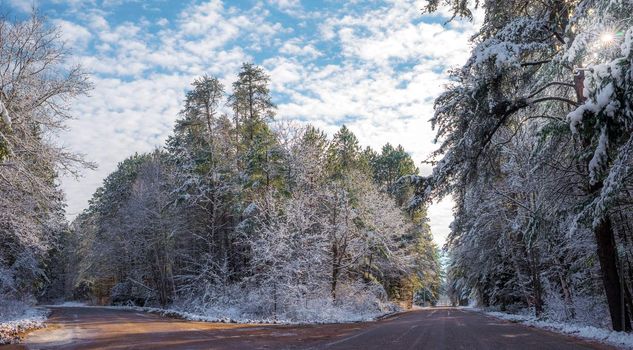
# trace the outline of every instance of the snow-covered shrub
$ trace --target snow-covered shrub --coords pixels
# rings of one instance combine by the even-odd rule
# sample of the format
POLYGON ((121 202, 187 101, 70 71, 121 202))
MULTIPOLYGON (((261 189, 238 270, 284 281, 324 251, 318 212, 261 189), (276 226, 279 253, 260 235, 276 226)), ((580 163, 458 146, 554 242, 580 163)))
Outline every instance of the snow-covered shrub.
POLYGON ((364 320, 371 319, 382 314, 400 309, 389 301, 382 285, 373 282, 347 281, 342 282, 339 288, 336 302, 332 298, 329 289, 324 286, 298 294, 281 288, 276 291, 278 294, 275 307, 273 296, 274 289, 268 286, 261 287, 249 286, 230 286, 227 293, 209 291, 208 295, 217 295, 216 299, 208 297, 203 299, 195 296, 175 302, 171 307, 176 310, 212 319, 225 319, 243 322, 251 320, 267 320, 271 321, 300 323, 311 322, 340 322, 364 320))
POLYGON ((610 325, 607 318, 603 316, 608 314, 608 309, 603 299, 595 296, 587 295, 574 295, 572 305, 567 305, 562 297, 557 293, 548 293, 545 302, 545 310, 543 314, 543 319, 558 322, 564 322, 587 326, 592 326, 600 328, 609 328, 610 325))
POLYGON ((5 344, 16 343, 20 341, 20 338, 26 331, 44 327, 44 322, 46 318, 46 311, 32 308, 33 300, 5 300, 0 299, 0 345, 5 344))

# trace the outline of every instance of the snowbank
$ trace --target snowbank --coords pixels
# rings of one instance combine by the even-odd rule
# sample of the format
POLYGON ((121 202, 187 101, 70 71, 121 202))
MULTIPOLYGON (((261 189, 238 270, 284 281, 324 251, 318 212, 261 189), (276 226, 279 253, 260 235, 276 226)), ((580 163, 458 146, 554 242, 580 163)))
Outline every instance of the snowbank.
MULTIPOLYGON (((229 310, 224 310, 224 312, 218 312, 218 310, 211 311, 204 314, 193 313, 175 309, 165 309, 149 307, 129 306, 93 306, 114 309, 121 309, 158 314, 162 316, 176 318, 190 321, 228 323, 249 324, 317 324, 340 323, 351 323, 378 320, 402 311, 400 308, 382 312, 371 312, 354 315, 342 312, 338 312, 330 315, 330 317, 320 317, 310 320, 303 320, 299 321, 282 318, 251 318, 245 317, 229 310)), ((68 306, 87 307, 80 305, 70 305, 68 306)))
POLYGON ((29 308, 22 315, 16 316, 3 316, 0 320, 0 344, 9 344, 18 343, 21 339, 21 338, 27 331, 45 327, 45 323, 48 313, 46 310, 29 308))
POLYGON ((65 301, 63 302, 58 304, 52 305, 54 306, 73 307, 84 307, 89 305, 85 302, 73 301, 65 301))
POLYGON ((287 288, 283 292, 263 286, 252 288, 231 287, 226 293, 219 293, 213 290, 207 291, 203 294, 189 297, 183 297, 172 304, 169 308, 184 315, 186 319, 217 322, 262 323, 307 324, 340 323, 356 322, 372 320, 384 314, 400 310, 400 307, 389 301, 383 287, 377 284, 356 283, 352 282, 341 283, 337 291, 337 297, 335 302, 331 297, 329 289, 316 287, 308 292, 301 288, 287 288))
MULTIPOLYGON (((513 322, 520 323, 529 326, 574 336, 580 338, 598 341, 607 344, 629 349, 633 349, 633 334, 622 332, 617 332, 591 326, 576 325, 572 324, 544 320, 540 320, 532 316, 511 314, 500 312, 488 312, 482 311, 487 315, 513 322)), ((472 309, 478 311, 482 310, 472 309)))

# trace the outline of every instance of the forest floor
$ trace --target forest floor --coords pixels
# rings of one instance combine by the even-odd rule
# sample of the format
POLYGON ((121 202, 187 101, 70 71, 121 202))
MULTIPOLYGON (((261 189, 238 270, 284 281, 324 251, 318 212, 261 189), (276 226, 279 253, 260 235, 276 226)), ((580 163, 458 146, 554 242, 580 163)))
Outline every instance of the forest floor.
POLYGON ((253 325, 222 323, 194 322, 164 317, 159 315, 129 310, 91 307, 52 307, 47 328, 34 331, 28 334, 23 345, 0 346, 0 350, 31 349, 495 349, 615 349, 608 346, 510 322, 473 311, 451 308, 431 308, 402 313, 379 321, 356 323, 313 325, 253 325))

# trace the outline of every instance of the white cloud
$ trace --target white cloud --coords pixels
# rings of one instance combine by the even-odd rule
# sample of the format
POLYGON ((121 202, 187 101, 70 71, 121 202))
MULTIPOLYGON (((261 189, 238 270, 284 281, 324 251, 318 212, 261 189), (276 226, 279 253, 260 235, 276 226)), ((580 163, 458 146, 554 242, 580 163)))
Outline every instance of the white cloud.
POLYGON ((226 20, 222 15, 224 8, 221 0, 213 0, 202 4, 193 6, 182 13, 180 17, 181 27, 182 33, 186 35, 202 35, 212 31, 213 36, 217 36, 219 41, 222 42, 237 34, 237 29, 234 24, 226 20))
POLYGON ((272 6, 278 10, 288 15, 298 19, 302 19, 317 18, 321 16, 323 12, 317 11, 313 11, 309 12, 304 9, 302 5, 300 0, 268 0, 267 2, 272 6))
POLYGON ((313 45, 309 44, 303 44, 300 39, 295 38, 287 41, 280 47, 279 52, 287 55, 294 56, 305 56, 309 58, 313 58, 318 57, 323 55, 320 51, 316 49, 313 45))
MULTIPOLYGON (((432 59, 436 59, 448 65, 463 64, 469 51, 466 43, 473 32, 474 26, 466 22, 456 22, 447 27, 437 23, 430 23, 419 21, 422 16, 417 9, 423 7, 423 2, 402 1, 393 3, 393 7, 382 7, 357 16, 348 15, 338 18, 330 18, 319 27, 324 39, 331 40, 336 38, 340 41, 342 49, 344 55, 376 64, 387 65, 392 60, 398 62, 415 60, 420 61, 432 59)), ((427 15, 427 19, 432 18, 427 15)))
MULTIPOLYGON (((62 4, 66 5, 72 10, 76 10, 82 7, 87 6, 96 6, 96 0, 48 0, 50 1, 57 4, 62 4)), ((104 1, 102 5, 103 6, 105 7, 110 5, 108 1, 104 1)))
POLYGON ((31 12, 34 6, 37 6, 38 2, 34 0, 8 0, 9 5, 13 8, 20 11, 25 12, 31 12))
POLYGON ((443 200, 430 206, 428 210, 428 214, 431 219, 430 225, 434 237, 434 241, 441 247, 443 247, 447 240, 449 232, 450 232, 448 228, 453 219, 453 209, 454 203, 452 197, 449 196, 443 200))
POLYGON ((270 3, 279 8, 283 10, 300 8, 299 7, 301 6, 301 2, 298 0, 269 0, 270 3))
POLYGON ((52 21, 54 25, 58 27, 61 33, 63 39, 67 44, 76 49, 80 50, 84 49, 90 40, 93 35, 86 28, 80 25, 65 20, 57 19, 52 21))

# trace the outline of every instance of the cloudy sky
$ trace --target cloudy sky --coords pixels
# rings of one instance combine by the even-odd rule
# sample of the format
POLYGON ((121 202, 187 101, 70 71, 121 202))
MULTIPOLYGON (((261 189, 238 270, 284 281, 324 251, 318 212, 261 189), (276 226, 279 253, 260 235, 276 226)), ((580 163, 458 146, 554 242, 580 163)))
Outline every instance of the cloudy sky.
MULTIPOLYGON (((425 1, 247 0, 224 1, 162 0, 147 1, 133 0, 0 0, 0 7, 8 6, 15 15, 28 13, 34 4, 44 16, 60 28, 77 61, 91 74, 95 87, 90 95, 80 99, 74 108, 75 117, 61 141, 69 149, 84 154, 99 165, 97 171, 84 171, 82 179, 63 178, 63 186, 67 194, 69 218, 87 207, 87 201, 106 175, 115 169, 117 163, 135 152, 149 151, 162 144, 171 131, 189 83, 196 77, 206 73, 220 77, 229 86, 242 62, 253 62, 264 67, 271 74, 274 100, 278 106, 278 119, 312 123, 332 135, 342 124, 346 124, 358 137, 361 143, 379 149, 383 143, 401 144, 409 151, 426 174, 431 168, 421 163, 435 147, 432 141, 434 134, 428 121, 433 112, 433 101, 447 82, 447 69, 464 64, 470 49, 468 40, 475 30, 475 24, 459 21, 444 24, 450 16, 446 11, 431 15, 420 12, 425 1)), ((452 217, 450 200, 446 200, 430 207, 431 225, 437 242, 443 244, 452 217)))

